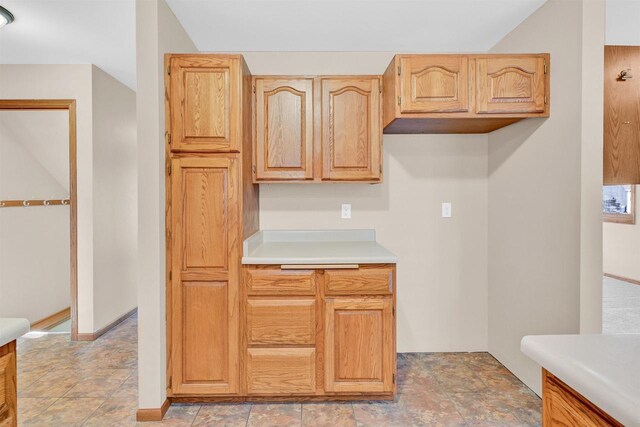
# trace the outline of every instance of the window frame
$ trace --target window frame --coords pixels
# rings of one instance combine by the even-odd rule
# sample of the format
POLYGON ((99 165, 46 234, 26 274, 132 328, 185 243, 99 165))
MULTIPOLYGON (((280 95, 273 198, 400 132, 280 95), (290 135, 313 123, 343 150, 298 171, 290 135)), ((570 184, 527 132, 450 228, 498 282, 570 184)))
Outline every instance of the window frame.
POLYGON ((603 222, 634 225, 636 222, 636 199, 637 185, 630 185, 631 189, 631 200, 630 207, 631 205, 630 214, 612 213, 607 213, 603 212, 603 222))

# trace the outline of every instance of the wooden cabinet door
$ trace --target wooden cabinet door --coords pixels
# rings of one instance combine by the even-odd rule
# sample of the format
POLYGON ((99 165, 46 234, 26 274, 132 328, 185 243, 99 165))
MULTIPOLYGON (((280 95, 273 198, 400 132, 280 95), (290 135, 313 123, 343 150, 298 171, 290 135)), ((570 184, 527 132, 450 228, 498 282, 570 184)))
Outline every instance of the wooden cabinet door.
POLYGON ((476 113, 543 113, 545 109, 545 59, 540 56, 526 56, 520 57, 507 56, 503 57, 497 57, 477 58, 476 63, 476 113))
POLYGON ((325 391, 330 392, 364 392, 381 393, 392 392, 395 369, 395 353, 392 311, 393 303, 391 298, 337 298, 325 300, 325 391))
POLYGON ((255 83, 255 130, 254 134, 255 168, 255 180, 280 180, 293 179, 300 180, 313 179, 313 79, 303 78, 280 79, 276 78, 256 78, 255 83))
POLYGON ((202 55, 176 56, 170 59, 170 142, 172 151, 207 152, 239 152, 240 114, 240 66, 239 59, 214 57, 202 55))
POLYGON ((4 346, 0 346, 0 426, 13 427, 17 426, 17 407, 16 384, 16 350, 15 341, 4 346))
POLYGON ((239 267, 238 196, 237 159, 232 156, 220 157, 213 158, 178 158, 172 160, 171 177, 171 307, 171 387, 174 394, 228 394, 238 392, 239 366, 238 356, 239 350, 239 267))
POLYGON ((454 55, 403 56, 400 60, 400 105, 401 113, 431 113, 454 112, 469 112, 469 57, 454 55))
POLYGON ((375 181, 380 179, 381 171, 382 128, 380 82, 380 77, 333 77, 321 79, 321 132, 322 180, 354 180, 375 181))
POLYGON ((640 46, 605 46, 604 106, 604 185, 629 184, 640 184, 640 46), (633 77, 625 79, 619 77, 622 70, 630 70, 633 77))

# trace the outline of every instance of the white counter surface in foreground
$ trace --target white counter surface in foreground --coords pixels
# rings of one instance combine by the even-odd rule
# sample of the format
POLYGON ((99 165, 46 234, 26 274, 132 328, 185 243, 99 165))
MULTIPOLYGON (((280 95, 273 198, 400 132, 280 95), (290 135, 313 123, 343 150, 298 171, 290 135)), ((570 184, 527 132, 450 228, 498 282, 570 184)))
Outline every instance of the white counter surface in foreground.
POLYGON ((522 339, 521 350, 528 356, 625 426, 640 426, 640 334, 621 334, 619 335, 567 335, 527 336, 522 339))
POLYGON ((0 318, 0 347, 10 342, 27 333, 30 329, 30 325, 28 319, 18 318, 0 318))
POLYGON ((397 257, 392 253, 376 242, 375 230, 261 230, 243 242, 243 264, 358 264, 397 263, 397 257))

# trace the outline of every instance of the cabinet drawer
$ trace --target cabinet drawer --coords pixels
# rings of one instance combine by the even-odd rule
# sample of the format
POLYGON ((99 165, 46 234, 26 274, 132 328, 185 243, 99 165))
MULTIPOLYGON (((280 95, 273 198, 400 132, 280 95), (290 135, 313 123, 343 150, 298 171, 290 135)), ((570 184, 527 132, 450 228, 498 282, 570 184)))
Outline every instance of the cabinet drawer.
POLYGON ((315 393, 315 378, 316 374, 315 363, 316 354, 314 348, 256 348, 248 350, 247 365, 247 386, 249 394, 279 394, 302 393, 315 393))
POLYGON ((315 343, 315 320, 316 316, 315 299, 278 300, 272 299, 249 299, 247 307, 247 332, 249 345, 274 344, 291 344, 310 345, 315 343))
POLYGON ((315 270, 295 270, 287 271, 271 269, 248 269, 246 276, 246 283, 248 295, 316 295, 315 270))
POLYGON ((392 294, 393 288, 393 272, 391 268, 373 268, 369 269, 341 270, 326 270, 324 274, 325 279, 324 283, 325 287, 325 293, 328 295, 353 295, 364 294, 383 295, 392 294))

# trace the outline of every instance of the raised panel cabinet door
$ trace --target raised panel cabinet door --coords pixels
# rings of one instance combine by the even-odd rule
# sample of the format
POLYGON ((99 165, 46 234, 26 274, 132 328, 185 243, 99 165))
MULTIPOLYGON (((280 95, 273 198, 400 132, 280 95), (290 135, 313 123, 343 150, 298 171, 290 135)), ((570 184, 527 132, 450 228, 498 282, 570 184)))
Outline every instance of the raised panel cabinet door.
POLYGON ((627 184, 640 184, 640 46, 605 46, 604 106, 604 185, 627 184), (632 78, 626 77, 627 72, 632 78), (624 70, 625 76, 620 76, 624 70))
POLYGON ((477 102, 476 113, 545 113, 545 58, 541 56, 528 56, 519 57, 507 56, 501 57, 477 58, 476 63, 476 98, 477 102))
POLYGON ((426 113, 465 112, 469 111, 469 60, 467 56, 449 55, 431 55, 427 56, 421 56, 401 57, 400 62, 400 105, 401 113, 426 113))
POLYGON ((17 407, 16 384, 16 363, 15 342, 1 347, 0 348, 0 426, 13 427, 17 426, 17 407), (3 349, 9 351, 5 353, 3 349))
POLYGON ((378 181, 381 176, 382 129, 380 79, 378 76, 321 78, 321 136, 322 180, 363 181, 378 181))
POLYGON ((240 116, 240 59, 215 57, 204 55, 196 56, 178 56, 170 58, 170 89, 169 93, 170 123, 170 143, 172 151, 203 152, 239 152, 240 116))
POLYGON ((239 279, 238 180, 237 159, 231 156, 211 158, 178 158, 171 161, 171 292, 170 296, 171 318, 171 366, 169 383, 174 394, 229 394, 238 392, 239 368, 239 279))
POLYGON ((303 78, 296 79, 264 78, 255 78, 255 132, 254 149, 255 153, 256 181, 265 180, 283 180, 292 179, 301 180, 313 178, 313 79, 303 78))
POLYGON ((325 391, 330 392, 359 392, 382 393, 392 392, 395 369, 395 357, 392 310, 393 303, 391 298, 337 298, 325 300, 325 391))

